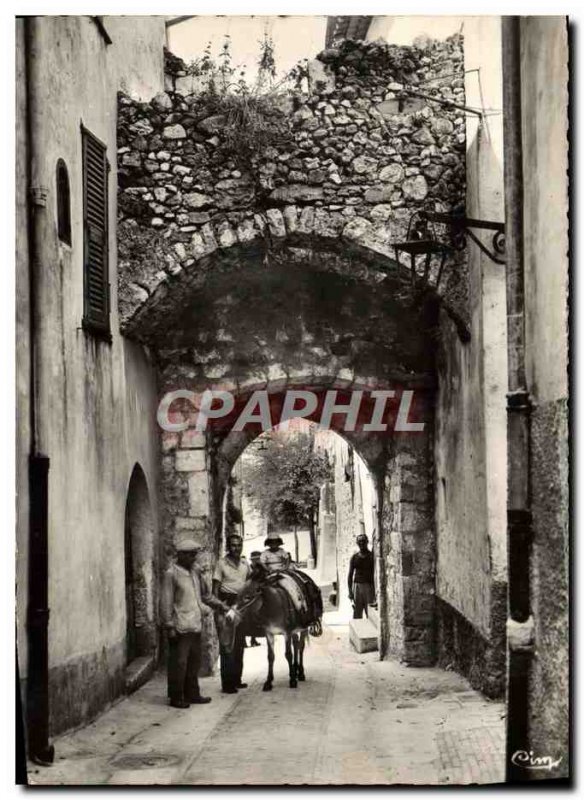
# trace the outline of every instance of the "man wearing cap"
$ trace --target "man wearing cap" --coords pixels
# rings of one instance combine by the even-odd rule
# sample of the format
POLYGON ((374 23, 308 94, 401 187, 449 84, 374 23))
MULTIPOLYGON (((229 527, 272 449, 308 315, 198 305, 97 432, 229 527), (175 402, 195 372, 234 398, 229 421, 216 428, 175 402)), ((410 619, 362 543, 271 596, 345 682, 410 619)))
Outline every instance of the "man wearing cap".
POLYGON ((210 702, 212 698, 204 697, 200 694, 198 677, 201 661, 201 638, 204 609, 206 605, 226 611, 228 607, 209 593, 201 584, 199 574, 194 564, 200 545, 192 539, 185 539, 176 544, 176 562, 171 565, 164 575, 161 602, 162 621, 167 631, 169 646, 168 669, 168 687, 171 706, 182 709, 188 708, 190 704, 202 704, 210 702))
MULTIPOLYGON (((236 603, 238 594, 243 588, 250 576, 251 571, 247 561, 242 555, 243 539, 237 534, 230 534, 226 539, 227 554, 217 562, 213 578, 213 591, 220 602, 229 608, 236 603)), ((245 639, 241 626, 236 626, 235 631, 233 646, 230 652, 222 643, 220 647, 220 664, 222 691, 229 694, 237 693, 238 689, 248 687, 242 682, 243 662, 245 639)))
POLYGON ((349 599, 354 602, 354 608, 353 619, 362 619, 363 611, 367 615, 367 606, 375 602, 374 575, 374 567, 373 554, 368 548, 368 538, 365 534, 361 534, 355 539, 360 550, 352 555, 350 562, 348 580, 349 599))

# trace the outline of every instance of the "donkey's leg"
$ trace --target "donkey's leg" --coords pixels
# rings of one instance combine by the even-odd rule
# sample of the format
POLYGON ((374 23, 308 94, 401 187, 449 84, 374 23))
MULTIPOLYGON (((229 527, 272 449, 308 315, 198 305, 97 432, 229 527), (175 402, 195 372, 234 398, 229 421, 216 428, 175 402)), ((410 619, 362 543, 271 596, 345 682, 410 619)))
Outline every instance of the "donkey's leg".
POLYGON ((298 635, 295 633, 287 635, 287 656, 289 665, 290 683, 289 681, 290 688, 297 688, 297 676, 298 654, 298 635))
POLYGON ((268 673, 267 678, 263 686, 263 691, 268 691, 272 690, 273 677, 274 649, 274 635, 266 631, 267 650, 268 658, 268 673))
POLYGON ((298 666, 297 676, 299 681, 305 681, 305 675, 303 663, 303 659, 306 640, 308 635, 306 630, 303 630, 300 635, 299 649, 298 666))
POLYGON ((288 662, 289 670, 289 684, 290 688, 296 688, 297 684, 293 650, 292 648, 293 638, 293 634, 285 634, 286 652, 286 658, 288 662))

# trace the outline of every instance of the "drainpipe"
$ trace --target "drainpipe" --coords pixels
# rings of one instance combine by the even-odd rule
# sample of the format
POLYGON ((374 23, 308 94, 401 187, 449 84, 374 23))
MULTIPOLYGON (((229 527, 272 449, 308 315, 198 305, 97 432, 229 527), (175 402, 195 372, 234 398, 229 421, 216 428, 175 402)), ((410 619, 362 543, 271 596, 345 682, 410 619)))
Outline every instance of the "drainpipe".
POLYGON ((508 492, 507 503, 508 581, 508 648, 506 774, 508 783, 525 783, 530 772, 513 763, 513 754, 520 750, 528 752, 529 678, 533 646, 529 575, 532 534, 532 522, 530 506, 530 425, 531 403, 527 386, 525 367, 525 323, 523 197, 521 89, 520 38, 520 18, 508 16, 502 18, 504 159, 506 254, 507 335, 508 342, 507 447, 508 492))
POLYGON ((49 458, 43 451, 43 440, 39 399, 41 387, 40 375, 41 363, 39 322, 41 318, 39 284, 42 279, 44 223, 47 191, 40 183, 42 147, 39 122, 42 111, 38 91, 41 69, 38 57, 38 17, 25 17, 26 115, 27 119, 28 193, 29 297, 30 309, 30 413, 31 445, 29 459, 29 564, 27 621, 28 643, 27 706, 28 756, 35 764, 48 765, 54 761, 54 748, 49 742, 48 635, 48 482, 49 458))
POLYGON ((386 495, 386 481, 389 471, 390 450, 385 443, 383 465, 371 471, 374 482, 377 500, 377 512, 376 519, 378 548, 377 559, 377 576, 378 584, 377 589, 379 626, 378 643, 380 660, 384 660, 388 653, 390 644, 389 623, 390 604, 388 600, 388 589, 387 560, 389 545, 390 530, 384 528, 384 520, 385 506, 388 499, 386 495))

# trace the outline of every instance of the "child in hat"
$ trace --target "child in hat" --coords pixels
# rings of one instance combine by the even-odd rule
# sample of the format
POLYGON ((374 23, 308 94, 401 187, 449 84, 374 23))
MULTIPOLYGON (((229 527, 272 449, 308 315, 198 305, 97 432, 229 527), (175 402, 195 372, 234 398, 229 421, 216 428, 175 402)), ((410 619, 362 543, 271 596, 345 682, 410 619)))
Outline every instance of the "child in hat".
POLYGON ((260 562, 268 574, 272 574, 279 573, 278 577, 273 579, 287 590, 291 600, 297 611, 301 612, 306 609, 306 602, 302 591, 299 586, 290 573, 294 569, 291 557, 289 553, 282 548, 283 541, 277 533, 271 531, 268 535, 265 541, 267 549, 263 551, 260 557, 260 562))
POLYGON ((282 548, 283 541, 277 533, 271 531, 268 535, 264 543, 268 549, 264 550, 260 556, 260 562, 267 572, 270 573, 289 570, 292 562, 290 554, 282 548))

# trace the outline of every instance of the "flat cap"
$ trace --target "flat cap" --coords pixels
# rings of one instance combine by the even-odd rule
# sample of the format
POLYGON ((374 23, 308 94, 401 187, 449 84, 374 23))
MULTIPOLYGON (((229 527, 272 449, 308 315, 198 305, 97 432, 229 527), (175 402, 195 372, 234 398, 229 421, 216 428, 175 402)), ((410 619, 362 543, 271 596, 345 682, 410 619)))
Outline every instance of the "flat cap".
POLYGON ((185 552, 199 550, 201 549, 201 545, 193 539, 184 539, 176 543, 175 548, 177 552, 185 552))

